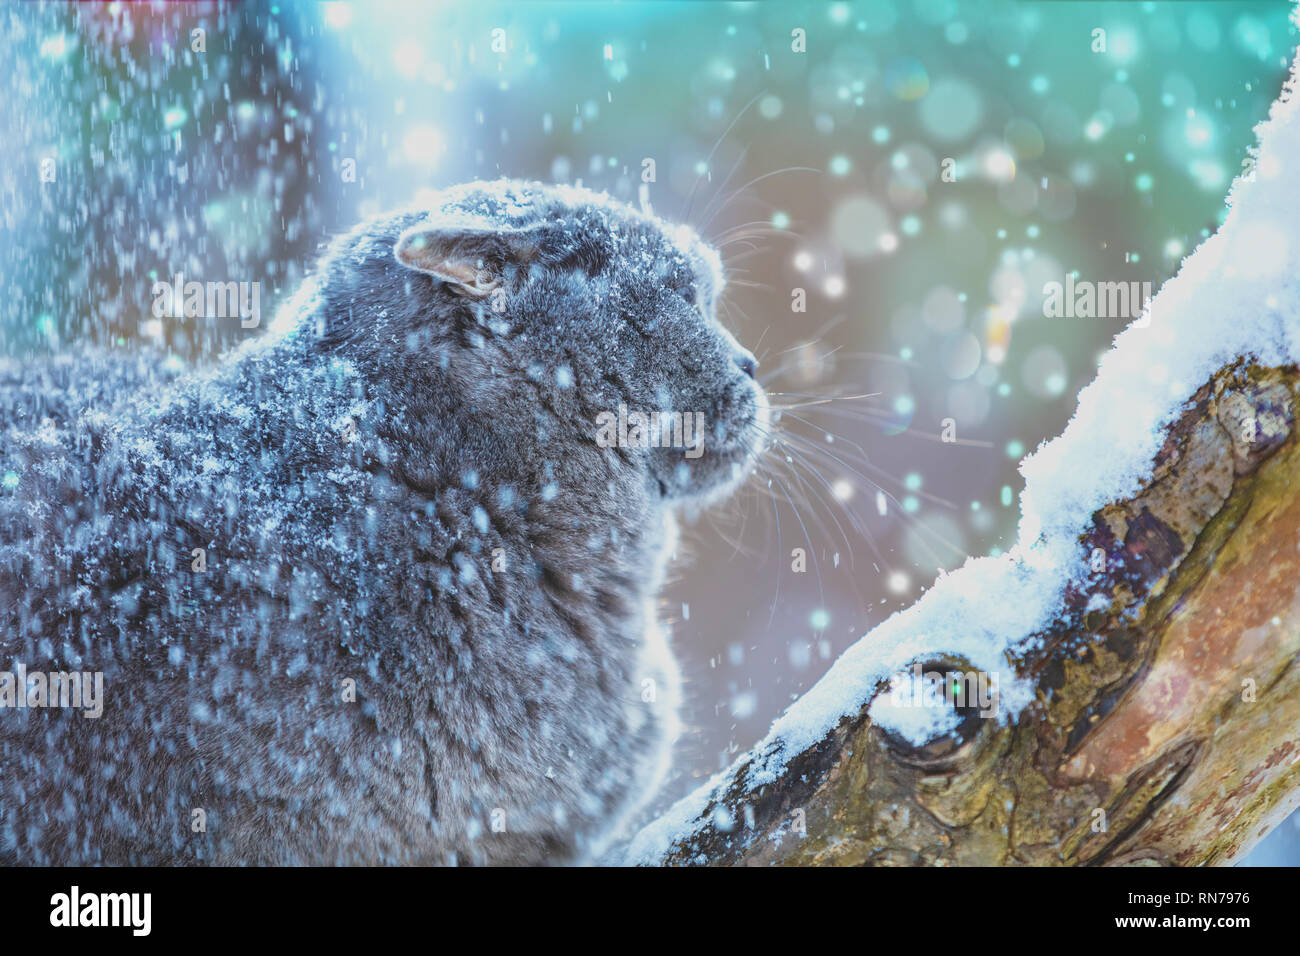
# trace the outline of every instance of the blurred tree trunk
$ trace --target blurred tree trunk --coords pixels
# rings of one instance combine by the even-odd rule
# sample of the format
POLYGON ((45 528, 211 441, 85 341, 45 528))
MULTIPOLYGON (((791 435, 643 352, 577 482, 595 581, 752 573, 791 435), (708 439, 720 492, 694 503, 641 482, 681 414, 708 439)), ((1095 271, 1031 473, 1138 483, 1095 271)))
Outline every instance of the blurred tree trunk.
MULTIPOLYGON (((1036 688, 1036 698, 1013 723, 968 718, 957 733, 917 748, 871 724, 867 705, 789 763, 778 781, 752 790, 743 785, 752 757, 741 758, 695 821, 659 861, 667 864, 966 865, 1222 864, 1235 861, 1300 803, 1300 445, 1293 433, 1297 369, 1248 367, 1239 363, 1215 374, 1169 431, 1142 493, 1098 511, 1080 544, 1086 555, 1104 554, 1086 592, 1105 588, 1114 597, 1110 609, 1088 611, 1084 590, 1068 589, 1057 623, 1012 664, 1036 688)), ((960 670, 960 658, 924 662, 960 670)))

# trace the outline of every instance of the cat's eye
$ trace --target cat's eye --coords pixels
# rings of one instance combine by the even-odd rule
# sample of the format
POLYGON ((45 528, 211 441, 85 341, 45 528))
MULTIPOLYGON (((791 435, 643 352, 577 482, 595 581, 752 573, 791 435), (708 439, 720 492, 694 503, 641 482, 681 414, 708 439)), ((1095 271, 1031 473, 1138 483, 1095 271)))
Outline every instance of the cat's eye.
POLYGON ((692 286, 684 286, 676 291, 688 305, 694 306, 697 301, 696 289, 692 286))

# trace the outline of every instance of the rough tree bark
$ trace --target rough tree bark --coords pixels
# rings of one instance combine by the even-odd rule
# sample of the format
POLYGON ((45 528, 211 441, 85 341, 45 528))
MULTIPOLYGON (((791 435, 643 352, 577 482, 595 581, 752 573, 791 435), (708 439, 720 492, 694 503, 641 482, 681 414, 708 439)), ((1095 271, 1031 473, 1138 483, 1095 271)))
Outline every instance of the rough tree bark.
MULTIPOLYGON (((1175 325, 1195 310, 1203 319, 1166 339, 1174 352, 1200 337, 1237 338, 1207 366, 1188 361, 1194 393, 1160 434, 1162 443, 1135 494, 1105 505, 1060 538, 1090 571, 1066 584, 1055 612, 1030 639, 1010 642, 1006 664, 1034 695, 1008 722, 960 712, 958 729, 918 746, 872 721, 870 694, 815 742, 790 754, 774 736, 633 839, 624 861, 651 864, 973 865, 1192 865, 1233 863, 1300 804, 1300 445, 1295 426, 1300 344, 1300 301, 1295 280, 1300 244, 1294 177, 1300 158, 1300 105, 1285 93, 1261 133, 1260 178, 1239 182, 1225 227, 1155 301, 1175 325), (1248 339, 1254 335, 1286 343, 1280 348, 1248 339), (1239 356, 1284 355, 1268 363, 1239 356)), ((943 653, 920 662, 929 671, 972 671, 970 661, 943 653)), ((1118 401, 1106 409, 1111 418, 1143 414, 1151 405, 1118 401)), ((1162 363, 1167 356, 1133 339, 1139 362, 1162 363)), ((1123 376, 1104 385, 1123 393, 1123 376)), ((874 694, 887 693, 888 678, 880 679, 874 694)))
MULTIPOLYGON (((1233 861, 1300 803, 1300 456, 1293 425, 1298 371, 1238 365, 1216 374, 1170 431, 1143 493, 1097 512, 1079 547, 1107 554, 1104 586, 1114 597, 1111 609, 1087 612, 1081 591, 1068 591, 1062 616, 1032 653, 1012 661, 1018 676, 1033 681, 1037 698, 1011 725, 969 716, 959 730, 919 749, 872 725, 869 702, 816 745, 793 758, 777 782, 749 790, 743 784, 750 760, 731 768, 732 785, 707 805, 691 835, 675 843, 661 862, 725 864, 1213 864, 1233 861), (791 825, 797 810, 806 826, 804 835, 791 825)), ((967 669, 959 658, 926 661, 939 670, 967 669)))

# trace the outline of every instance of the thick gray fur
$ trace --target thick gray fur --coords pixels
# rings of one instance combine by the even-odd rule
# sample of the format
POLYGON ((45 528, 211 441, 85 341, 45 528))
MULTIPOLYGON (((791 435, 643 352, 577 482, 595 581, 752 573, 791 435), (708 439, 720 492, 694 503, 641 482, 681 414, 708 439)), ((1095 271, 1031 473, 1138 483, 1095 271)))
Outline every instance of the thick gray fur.
POLYGON ((450 188, 429 209, 375 218, 339 238, 269 331, 204 373, 177 371, 146 356, 94 356, 0 368, 0 670, 105 672, 103 716, 63 708, 0 709, 0 861, 25 864, 552 863, 593 859, 659 785, 677 727, 678 675, 653 609, 673 540, 675 511, 723 497, 748 473, 765 435, 768 410, 749 356, 715 320, 722 279, 718 256, 692 233, 585 190, 503 181, 450 188), (700 458, 677 448, 600 447, 596 415, 626 408, 704 413, 707 432, 700 458))

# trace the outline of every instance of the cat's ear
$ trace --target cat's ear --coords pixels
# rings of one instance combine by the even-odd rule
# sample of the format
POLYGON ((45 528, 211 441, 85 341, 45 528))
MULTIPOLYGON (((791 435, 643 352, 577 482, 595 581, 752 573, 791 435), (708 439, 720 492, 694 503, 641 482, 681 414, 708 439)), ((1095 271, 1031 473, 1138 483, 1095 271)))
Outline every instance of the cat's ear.
POLYGON ((395 257, 406 267, 429 274, 447 283, 458 293, 475 297, 485 297, 499 287, 509 264, 525 264, 537 251, 537 238, 532 229, 500 228, 464 223, 426 223, 409 229, 401 235, 395 246, 395 257))

